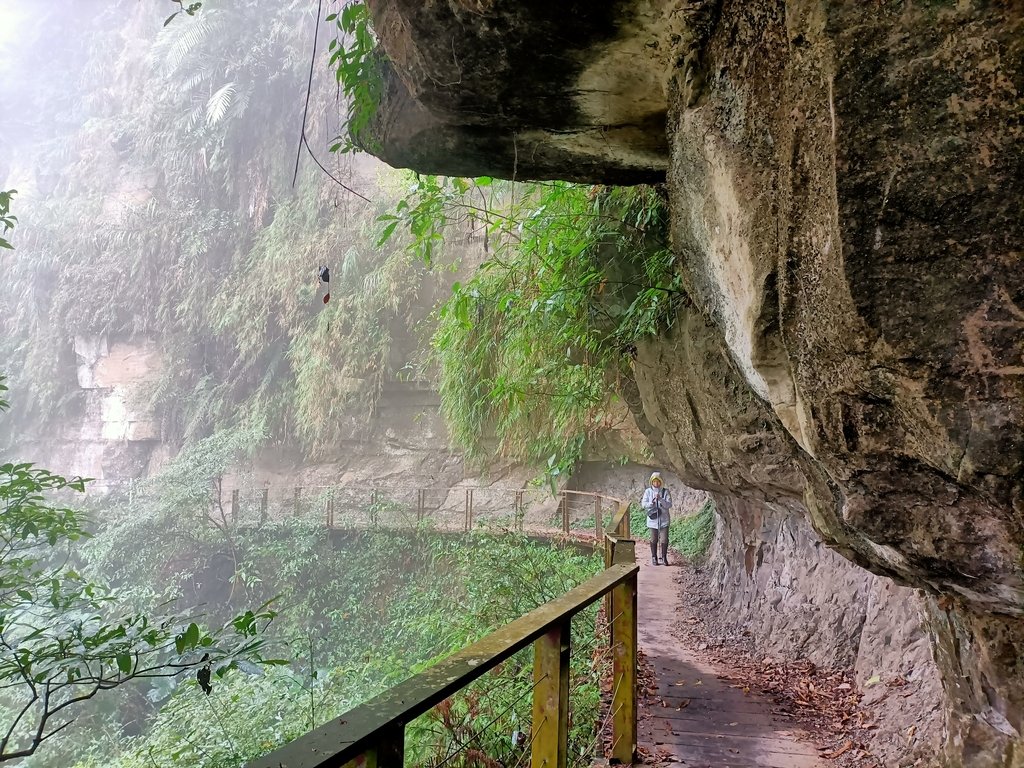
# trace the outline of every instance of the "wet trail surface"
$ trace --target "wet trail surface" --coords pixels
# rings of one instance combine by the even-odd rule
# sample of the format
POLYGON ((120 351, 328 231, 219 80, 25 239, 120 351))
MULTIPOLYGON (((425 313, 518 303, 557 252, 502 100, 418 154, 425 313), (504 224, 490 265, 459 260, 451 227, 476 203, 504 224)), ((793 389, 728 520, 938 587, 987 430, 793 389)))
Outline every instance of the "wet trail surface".
POLYGON ((772 714, 772 703, 717 677, 727 671, 711 665, 681 644, 677 605, 682 598, 675 580, 677 566, 652 566, 645 542, 636 542, 640 566, 638 593, 638 633, 640 648, 653 672, 654 680, 646 680, 646 690, 640 689, 638 749, 643 762, 669 768, 823 768, 827 766, 807 733, 792 722, 772 714))

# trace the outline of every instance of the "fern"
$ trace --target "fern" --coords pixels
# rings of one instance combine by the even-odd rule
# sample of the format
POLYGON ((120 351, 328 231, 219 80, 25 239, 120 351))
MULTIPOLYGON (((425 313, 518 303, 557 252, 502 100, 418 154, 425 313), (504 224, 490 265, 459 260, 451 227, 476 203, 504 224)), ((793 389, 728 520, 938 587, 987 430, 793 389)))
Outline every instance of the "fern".
POLYGON ((206 107, 206 121, 208 125, 212 126, 220 123, 228 112, 234 99, 236 91, 236 87, 234 82, 229 82, 224 85, 215 92, 213 94, 208 101, 206 107))

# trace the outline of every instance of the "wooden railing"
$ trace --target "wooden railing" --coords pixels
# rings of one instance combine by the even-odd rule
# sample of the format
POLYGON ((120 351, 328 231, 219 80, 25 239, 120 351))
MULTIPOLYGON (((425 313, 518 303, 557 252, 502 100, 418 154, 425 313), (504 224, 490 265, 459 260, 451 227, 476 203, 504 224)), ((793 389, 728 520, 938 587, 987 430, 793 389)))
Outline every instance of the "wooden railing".
POLYGON ((452 530, 472 530, 483 518, 519 530, 557 527, 566 532, 583 529, 583 520, 592 520, 587 528, 601 539, 606 519, 618 510, 619 500, 599 494, 579 491, 561 491, 554 497, 542 488, 468 487, 443 488, 394 485, 379 487, 357 485, 253 486, 224 488, 214 503, 213 515, 223 519, 224 524, 255 525, 288 518, 324 519, 328 527, 394 526, 405 527, 429 521, 452 530))
POLYGON ((405 725, 532 643, 534 648, 531 765, 535 768, 565 768, 568 759, 570 625, 572 617, 604 596, 609 624, 613 675, 610 706, 612 736, 611 761, 624 764, 633 762, 637 738, 636 682, 637 678, 637 572, 634 543, 629 537, 628 503, 618 502, 616 512, 597 545, 603 540, 606 567, 601 573, 422 672, 279 749, 248 764, 248 768, 339 768, 343 766, 398 768, 403 765, 405 725))

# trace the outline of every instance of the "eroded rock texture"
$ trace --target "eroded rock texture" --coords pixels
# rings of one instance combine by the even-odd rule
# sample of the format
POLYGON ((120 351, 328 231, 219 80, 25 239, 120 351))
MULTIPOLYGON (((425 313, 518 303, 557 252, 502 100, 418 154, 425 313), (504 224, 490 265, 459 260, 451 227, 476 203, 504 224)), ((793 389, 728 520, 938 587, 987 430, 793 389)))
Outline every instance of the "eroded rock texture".
MULTIPOLYGON (((869 580, 849 594, 848 606, 821 604, 825 615, 876 601, 925 619, 946 696, 946 762, 974 766, 1024 766, 1024 228, 1024 8, 1018 2, 822 2, 818 0, 579 4, 413 3, 371 2, 392 66, 388 100, 375 123, 380 156, 421 170, 610 182, 650 180, 665 171, 673 213, 672 246, 681 257, 688 296, 670 333, 641 347, 635 369, 645 430, 658 452, 687 482, 736 501, 722 504, 725 530, 742 530, 749 509, 801 532, 806 544, 784 546, 772 537, 758 544, 762 581, 746 570, 748 551, 723 538, 719 563, 750 596, 736 612, 771 611, 769 591, 794 558, 810 558, 811 532, 847 560, 920 593, 869 580)), ((844 584, 846 563, 827 553, 818 570, 844 584)))

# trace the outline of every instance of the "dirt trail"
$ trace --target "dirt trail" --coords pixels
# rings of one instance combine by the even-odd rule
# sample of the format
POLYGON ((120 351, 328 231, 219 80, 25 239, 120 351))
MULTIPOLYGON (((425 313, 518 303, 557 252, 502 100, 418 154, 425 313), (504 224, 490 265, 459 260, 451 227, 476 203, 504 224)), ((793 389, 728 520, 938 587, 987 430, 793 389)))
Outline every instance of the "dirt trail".
POLYGON ((722 672, 679 644, 677 603, 682 599, 674 579, 678 568, 651 565, 646 542, 637 541, 637 556, 640 563, 638 609, 638 630, 640 647, 653 669, 655 680, 649 683, 647 692, 640 691, 638 747, 644 762, 672 768, 823 768, 830 764, 818 757, 818 752, 806 733, 795 724, 772 715, 770 702, 752 693, 747 694, 717 677, 722 672))

